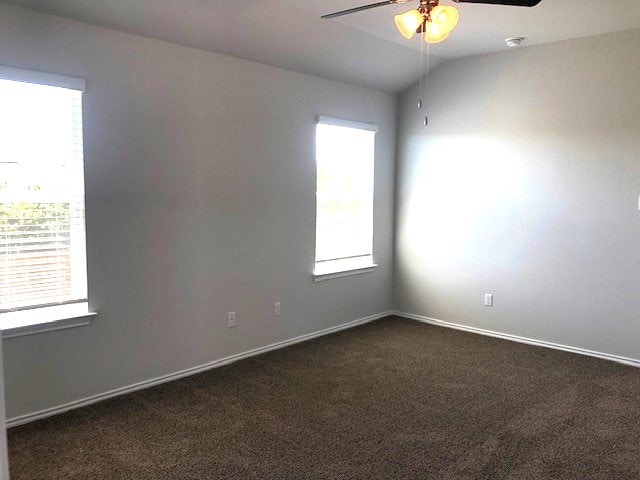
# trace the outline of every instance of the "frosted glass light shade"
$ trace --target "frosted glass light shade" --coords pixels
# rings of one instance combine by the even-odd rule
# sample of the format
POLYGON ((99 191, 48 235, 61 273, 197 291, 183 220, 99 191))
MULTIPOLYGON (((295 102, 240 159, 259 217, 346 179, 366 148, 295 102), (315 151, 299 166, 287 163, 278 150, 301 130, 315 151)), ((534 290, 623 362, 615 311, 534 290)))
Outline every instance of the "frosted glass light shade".
POLYGON ((398 29, 403 36, 408 39, 411 39, 423 22, 424 18, 421 12, 414 9, 398 15, 394 16, 395 23, 398 29))
POLYGON ((426 30, 424 36, 426 42, 432 44, 440 43, 444 40, 449 37, 450 31, 445 31, 438 25, 432 22, 428 22, 426 25, 426 30))
POLYGON ((437 25, 441 32, 451 32, 457 24, 459 19, 459 15, 456 9, 450 6, 439 5, 431 10, 430 14, 431 22, 437 25))

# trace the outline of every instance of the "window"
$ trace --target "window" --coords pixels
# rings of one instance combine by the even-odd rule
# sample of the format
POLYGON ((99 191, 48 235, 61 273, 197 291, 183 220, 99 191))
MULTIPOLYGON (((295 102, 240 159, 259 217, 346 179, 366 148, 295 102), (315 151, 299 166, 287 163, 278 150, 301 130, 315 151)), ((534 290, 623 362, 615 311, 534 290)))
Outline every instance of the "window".
POLYGON ((377 129, 375 125, 348 121, 329 117, 319 116, 316 128, 317 192, 316 217, 316 250, 314 275, 318 281, 331 276, 341 276, 347 272, 358 273, 371 270, 375 266, 373 262, 373 201, 375 137, 377 129))
MULTIPOLYGON (((0 328, 16 327, 16 315, 12 313, 42 307, 65 306, 66 311, 78 312, 82 307, 73 304, 87 303, 86 243, 85 238, 82 100, 83 80, 0 67, 0 130, 2 134, 0 151, 0 328)), ((31 312, 30 316, 42 324, 42 310, 31 312)))

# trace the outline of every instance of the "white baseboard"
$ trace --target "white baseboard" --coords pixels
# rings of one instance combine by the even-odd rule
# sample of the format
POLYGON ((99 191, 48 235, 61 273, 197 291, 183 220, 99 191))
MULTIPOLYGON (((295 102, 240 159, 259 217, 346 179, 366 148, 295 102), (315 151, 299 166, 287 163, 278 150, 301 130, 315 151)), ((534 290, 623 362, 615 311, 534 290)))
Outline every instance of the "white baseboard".
POLYGON ((429 324, 478 334, 536 346, 544 347, 598 358, 640 368, 640 360, 616 355, 589 350, 577 347, 570 346, 509 334, 458 324, 437 319, 405 312, 394 311, 394 315, 429 324))
POLYGON ((115 389, 80 399, 57 406, 7 419, 6 424, 8 428, 24 424, 102 401, 114 397, 133 392, 202 372, 274 350, 279 349, 316 338, 371 322, 393 314, 392 310, 354 320, 346 323, 278 342, 220 359, 201 365, 115 389))

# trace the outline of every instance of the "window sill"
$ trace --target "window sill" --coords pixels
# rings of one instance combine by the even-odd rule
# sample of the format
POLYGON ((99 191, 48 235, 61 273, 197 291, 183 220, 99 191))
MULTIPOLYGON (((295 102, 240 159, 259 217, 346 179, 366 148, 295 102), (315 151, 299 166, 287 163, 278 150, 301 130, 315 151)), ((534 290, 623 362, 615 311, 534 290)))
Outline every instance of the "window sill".
POLYGON ((2 325, 2 338, 4 339, 53 331, 89 325, 92 317, 98 314, 89 311, 87 303, 77 303, 79 304, 64 305, 13 312, 4 313, 0 314, 0 325, 2 325))
POLYGON ((369 257, 365 262, 358 262, 357 264, 352 262, 347 263, 342 261, 328 262, 321 267, 316 266, 313 276, 314 282, 319 282, 336 278, 362 274, 373 272, 378 265, 372 262, 369 257))

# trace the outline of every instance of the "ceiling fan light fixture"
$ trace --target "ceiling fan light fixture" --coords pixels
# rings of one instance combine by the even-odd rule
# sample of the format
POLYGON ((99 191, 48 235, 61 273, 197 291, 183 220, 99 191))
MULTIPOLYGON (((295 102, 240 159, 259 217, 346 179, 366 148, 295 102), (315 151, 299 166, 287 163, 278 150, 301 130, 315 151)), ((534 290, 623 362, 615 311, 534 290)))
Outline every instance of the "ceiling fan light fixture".
POLYGON ((457 25, 459 18, 458 11, 454 7, 450 6, 439 5, 431 10, 430 14, 431 22, 437 25, 441 32, 451 32, 457 25))
POLYGON ((410 10, 402 14, 396 15, 394 18, 396 26, 402 35, 410 40, 422 24, 424 20, 423 14, 415 8, 414 10, 410 10))

